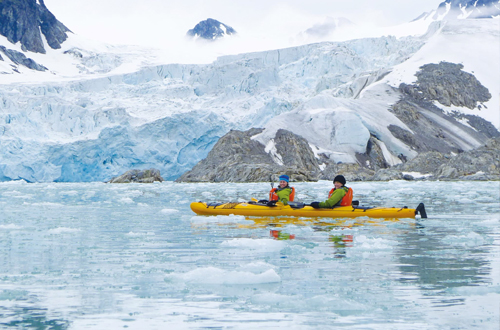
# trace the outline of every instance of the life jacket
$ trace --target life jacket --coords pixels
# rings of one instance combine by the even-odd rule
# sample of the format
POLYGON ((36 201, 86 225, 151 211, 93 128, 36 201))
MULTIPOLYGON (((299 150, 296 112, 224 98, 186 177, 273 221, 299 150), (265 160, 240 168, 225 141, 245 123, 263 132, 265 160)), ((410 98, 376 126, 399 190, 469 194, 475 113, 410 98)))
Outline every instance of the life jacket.
MULTIPOLYGON (((277 188, 273 188, 269 193, 269 201, 278 201, 278 196, 276 193, 276 191, 279 189, 277 188)), ((291 189, 291 192, 289 196, 289 201, 293 202, 294 200, 295 192, 295 188, 293 187, 287 187, 291 189)))
MULTIPOLYGON (((348 190, 345 195, 340 202, 340 206, 351 206, 353 197, 353 192, 352 188, 343 186, 345 187, 343 187, 339 189, 345 188, 349 189, 348 190)), ((330 198, 335 190, 337 188, 333 188, 329 193, 328 198, 330 198)))

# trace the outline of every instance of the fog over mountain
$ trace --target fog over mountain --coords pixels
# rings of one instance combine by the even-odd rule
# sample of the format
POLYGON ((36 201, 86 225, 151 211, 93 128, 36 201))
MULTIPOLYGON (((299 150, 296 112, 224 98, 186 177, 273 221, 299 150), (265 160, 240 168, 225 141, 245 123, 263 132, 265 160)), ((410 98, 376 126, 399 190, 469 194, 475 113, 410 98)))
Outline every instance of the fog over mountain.
MULTIPOLYGON (((0 39, 0 181, 24 179, 31 182, 70 181, 104 181, 133 168, 158 168, 165 179, 172 180, 185 176, 189 180, 215 180, 212 172, 227 169, 232 165, 220 154, 213 154, 210 162, 197 174, 189 171, 209 154, 219 140, 232 142, 222 147, 230 154, 238 155, 230 150, 262 155, 262 176, 253 178, 241 176, 258 167, 250 159, 235 157, 242 168, 223 180, 260 180, 273 171, 286 170, 297 176, 306 169, 311 175, 301 174, 303 179, 328 178, 343 165, 366 177, 374 175, 375 171, 406 163, 428 151, 452 156, 482 147, 490 138, 498 137, 500 84, 498 80, 500 49, 499 20, 494 18, 442 20, 438 9, 434 15, 426 15, 408 26, 426 26, 426 33, 402 37, 386 36, 331 42, 322 42, 294 47, 219 57, 216 61, 206 64, 166 64, 150 50, 130 47, 105 45, 84 40, 73 34, 54 18, 56 31, 63 31, 67 38, 58 38, 60 48, 49 46, 50 32, 40 34, 46 53, 28 49, 28 44, 3 33, 0 39), (229 133, 232 139, 220 139, 229 133)), ((308 33, 329 33, 328 26, 316 25, 308 33)), ((43 2, 27 1, 40 12, 44 10, 43 2)))

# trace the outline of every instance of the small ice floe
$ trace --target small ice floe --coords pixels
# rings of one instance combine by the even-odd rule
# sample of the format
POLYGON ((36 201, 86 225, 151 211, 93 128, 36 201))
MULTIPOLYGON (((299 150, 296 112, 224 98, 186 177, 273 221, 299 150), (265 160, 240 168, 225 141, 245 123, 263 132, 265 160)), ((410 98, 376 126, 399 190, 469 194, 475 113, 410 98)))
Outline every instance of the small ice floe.
POLYGON ((119 200, 122 203, 128 204, 132 204, 135 202, 131 199, 133 198, 128 197, 124 197, 119 200))
POLYGON ((64 207, 64 205, 59 203, 47 202, 41 202, 39 203, 33 203, 30 205, 36 206, 53 207, 64 207))
POLYGON ((9 224, 5 225, 0 225, 0 229, 5 229, 7 230, 14 229, 14 230, 23 228, 23 227, 13 224, 9 224))
POLYGON ((419 172, 402 172, 403 176, 410 177, 414 179, 422 179, 427 178, 433 176, 433 174, 427 173, 428 174, 423 174, 419 172))
POLYGON ((381 238, 370 238, 364 235, 355 235, 354 238, 354 248, 362 250, 378 251, 385 250, 392 250, 395 243, 391 241, 381 238))
POLYGON ((130 232, 125 235, 128 236, 133 237, 148 236, 155 236, 155 233, 153 232, 134 232, 130 231, 130 232))
POLYGON ((499 225, 500 223, 500 217, 496 216, 495 217, 489 218, 486 219, 481 221, 480 224, 483 225, 487 226, 494 225, 499 225))
POLYGON ((485 239, 479 234, 475 232, 470 232, 466 235, 449 235, 444 237, 442 241, 447 244, 449 245, 472 246, 479 246, 485 244, 485 239))
POLYGON ((55 234, 72 233, 81 231, 80 229, 63 227, 57 227, 59 228, 54 228, 47 231, 50 234, 55 234))
POLYGON ((143 191, 139 190, 127 190, 125 194, 132 197, 138 197, 143 195, 144 194, 143 191))
POLYGON ((163 214, 170 214, 177 213, 180 211, 176 209, 171 209, 165 208, 167 209, 163 209, 159 212, 163 214))
POLYGON ((28 184, 26 180, 20 179, 22 180, 18 180, 4 181, 0 182, 0 185, 19 185, 28 184))
POLYGON ((200 194, 206 198, 210 198, 209 199, 214 197, 214 195, 209 191, 204 191, 200 194))
POLYGON ((255 261, 257 262, 252 262, 247 264, 241 265, 240 264, 239 271, 245 271, 255 273, 261 273, 274 268, 274 266, 268 263, 260 261, 255 261))
POLYGON ((67 196, 75 196, 81 193, 75 190, 70 190, 68 191, 63 191, 59 192, 60 195, 67 196))
POLYGON ((281 281, 280 276, 272 269, 256 274, 252 272, 238 271, 226 270, 213 267, 206 267, 204 268, 198 268, 185 273, 175 273, 169 274, 165 277, 165 281, 176 281, 194 284, 234 285, 251 284, 257 284, 276 283, 281 281))
POLYGON ((277 252, 284 248, 288 244, 284 241, 268 239, 238 238, 222 242, 221 245, 223 247, 228 247, 249 250, 256 250, 270 252, 277 252))
POLYGON ((220 215, 218 216, 195 216, 191 217, 190 221, 193 223, 199 224, 208 223, 243 223, 247 222, 247 221, 244 216, 228 215, 230 216, 220 215))

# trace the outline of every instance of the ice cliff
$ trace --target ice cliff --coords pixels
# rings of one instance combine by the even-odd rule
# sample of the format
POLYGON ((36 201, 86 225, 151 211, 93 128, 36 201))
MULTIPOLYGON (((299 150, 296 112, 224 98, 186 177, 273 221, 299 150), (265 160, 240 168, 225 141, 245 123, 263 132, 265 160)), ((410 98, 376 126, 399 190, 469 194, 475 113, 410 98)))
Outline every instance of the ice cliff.
MULTIPOLYGON (((265 129, 253 138, 264 146, 274 160, 279 159, 273 148, 273 140, 278 129, 290 131, 305 138, 318 158, 323 157, 323 165, 339 163, 360 162, 359 154, 367 154, 367 146, 376 143, 382 159, 377 162, 393 165, 416 156, 419 151, 411 143, 395 136, 394 132, 413 132, 412 127, 391 109, 401 98, 400 83, 412 84, 416 82, 415 74, 421 65, 446 61, 462 63, 464 72, 472 73, 489 91, 491 98, 476 103, 473 109, 453 105, 447 106, 432 100, 439 109, 474 116, 499 127, 499 121, 490 113, 497 111, 499 87, 493 74, 498 67, 499 49, 483 44, 486 39, 498 42, 498 19, 447 24, 435 22, 428 35, 399 38, 389 36, 340 42, 326 42, 284 49, 221 57, 212 63, 201 65, 174 64, 146 66, 128 73, 118 73, 126 59, 121 54, 90 51, 69 45, 62 48, 60 55, 82 74, 81 78, 61 79, 53 82, 15 83, 15 73, 4 74, 0 86, 0 181, 23 179, 30 182, 71 181, 104 181, 133 168, 157 168, 165 180, 175 180, 204 158, 220 138, 232 129, 245 131, 253 127, 260 127, 265 129), (482 44, 479 54, 470 47, 461 56, 448 52, 449 44, 482 44)), ((469 126, 470 147, 484 143, 487 137, 474 135, 478 125, 470 125, 468 117, 461 117, 462 125, 469 126)), ((58 65, 37 60, 49 70, 36 74, 48 76, 58 71, 58 65)), ((444 126, 460 135, 455 126, 436 119, 444 126)))

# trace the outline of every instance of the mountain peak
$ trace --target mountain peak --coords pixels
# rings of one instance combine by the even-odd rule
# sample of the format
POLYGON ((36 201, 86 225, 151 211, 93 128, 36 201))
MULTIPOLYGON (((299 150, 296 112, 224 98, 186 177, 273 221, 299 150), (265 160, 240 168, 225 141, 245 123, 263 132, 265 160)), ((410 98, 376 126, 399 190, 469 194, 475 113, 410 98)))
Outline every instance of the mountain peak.
POLYGON ((0 34, 6 37, 13 44, 20 42, 23 51, 28 51, 46 54, 42 38, 43 33, 49 46, 54 49, 61 49, 61 43, 67 39, 67 32, 71 32, 68 28, 58 21, 52 13, 46 7, 43 0, 25 0, 21 1, 15 0, 2 0, 0 3, 0 34))
POLYGON ((481 18, 492 18, 500 15, 500 0, 446 0, 440 4, 434 16, 434 19, 448 19, 481 18))
POLYGON ((237 33, 233 28, 212 18, 208 18, 208 19, 200 22, 192 29, 187 32, 187 36, 192 37, 198 37, 209 40, 213 40, 237 33))

